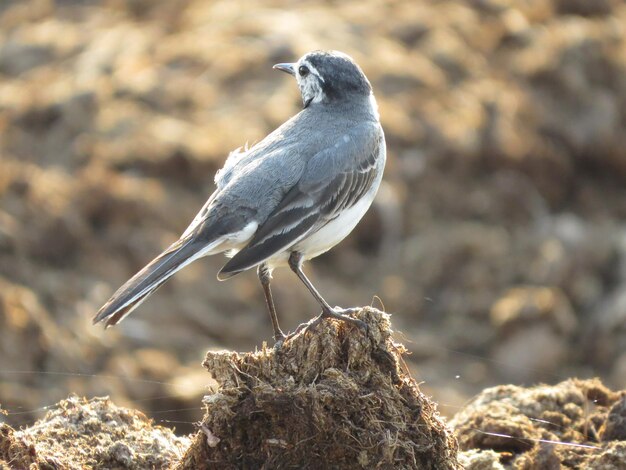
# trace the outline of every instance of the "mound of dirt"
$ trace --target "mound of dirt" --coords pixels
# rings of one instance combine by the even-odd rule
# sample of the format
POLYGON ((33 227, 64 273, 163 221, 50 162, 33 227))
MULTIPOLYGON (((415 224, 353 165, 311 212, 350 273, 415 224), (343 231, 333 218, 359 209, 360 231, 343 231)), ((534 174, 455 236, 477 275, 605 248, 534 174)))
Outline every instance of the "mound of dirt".
POLYGON ((177 437, 170 429, 152 425, 151 421, 139 411, 117 407, 106 398, 82 399, 75 396, 59 402, 44 418, 28 428, 18 431, 5 424, 0 427, 0 466, 1 470, 34 468, 41 469, 82 469, 86 468, 103 469, 160 469, 169 468, 172 462, 179 459, 191 441, 186 437, 177 437))
POLYGON ((564 468, 616 470, 626 468, 626 392, 616 393, 609 390, 598 380, 581 380, 571 379, 554 386, 543 385, 531 388, 525 388, 508 385, 486 389, 453 418, 450 424, 456 431, 462 453, 460 459, 466 469, 553 469, 564 468))
MULTIPOLYGON (((16 427, 43 417, 35 410, 75 393, 84 396, 111 396, 162 418, 161 410, 185 410, 167 417, 180 423, 200 420, 194 408, 203 395, 204 376, 190 374, 207 349, 228 347, 247 352, 272 334, 259 284, 252 271, 220 284, 214 279, 225 260, 209 257, 186 268, 116 329, 93 328, 90 318, 117 288, 180 235, 214 189, 213 176, 233 148, 257 142, 302 107, 295 81, 271 68, 315 48, 337 48, 354 56, 375 89, 390 155, 381 190, 371 210, 343 244, 306 266, 324 297, 344 305, 361 305, 377 294, 394 316, 395 325, 412 342, 409 363, 425 383, 421 389, 449 403, 452 410, 487 386, 503 383, 539 383, 592 373, 617 389, 626 388, 626 197, 626 2, 618 0, 348 0, 344 1, 116 0, 0 0, 0 383, 8 423, 16 427), (98 375, 84 379, 56 371, 98 375)), ((273 287, 283 326, 288 330, 311 316, 314 301, 292 272, 277 270, 273 287)))
MULTIPOLYGON (((554 386, 545 385, 529 388, 506 385, 484 390, 446 425, 430 399, 425 396, 407 372, 402 356, 406 349, 393 341, 388 314, 366 307, 355 315, 370 326, 367 332, 331 319, 294 335, 278 349, 263 348, 250 354, 227 351, 208 352, 203 363, 217 383, 205 398, 206 414, 194 435, 177 437, 171 430, 154 425, 140 412, 115 406, 107 398, 82 399, 74 397, 64 400, 33 426, 18 431, 5 424, 0 426, 0 469, 52 469, 113 468, 118 469, 240 469, 333 468, 340 469, 509 470, 563 469, 620 470, 626 467, 626 390, 614 393, 597 380, 568 380, 554 386)), ((207 376, 206 384, 216 383, 207 376)))
POLYGON ((421 393, 416 383, 404 370, 401 355, 405 348, 392 341, 388 314, 365 307, 356 316, 369 325, 367 335, 351 325, 333 320, 323 321, 312 330, 304 330, 285 342, 279 350, 264 348, 253 353, 209 352, 203 364, 221 386, 205 399, 207 410, 199 432, 178 469, 222 468, 384 468, 457 469, 457 444, 430 400, 421 393))

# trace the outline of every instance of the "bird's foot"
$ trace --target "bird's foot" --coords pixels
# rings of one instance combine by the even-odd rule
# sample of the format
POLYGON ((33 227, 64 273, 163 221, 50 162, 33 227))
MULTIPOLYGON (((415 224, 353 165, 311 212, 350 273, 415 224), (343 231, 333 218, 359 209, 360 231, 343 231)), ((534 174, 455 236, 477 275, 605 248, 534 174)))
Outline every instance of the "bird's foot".
POLYGON ((284 343, 291 335, 285 335, 280 328, 276 331, 274 331, 273 339, 275 340, 275 343, 273 347, 275 351, 279 351, 284 343))
MULTIPOLYGON (((314 330, 323 318, 321 314, 309 321, 301 324, 292 332, 288 333, 284 340, 280 340, 281 346, 286 341, 292 338, 300 333, 305 330, 314 330)), ((275 348, 276 350, 276 345, 275 348)))
MULTIPOLYGON (((340 306, 335 306, 332 310, 336 313, 346 316, 349 316, 354 314, 362 310, 362 308, 358 307, 344 308, 338 307, 340 306)), ((353 318, 350 319, 354 320, 353 318)))
POLYGON ((356 318, 353 318, 351 315, 361 310, 360 308, 351 308, 345 309, 337 306, 327 310, 323 310, 320 317, 332 318, 352 324, 360 328, 362 331, 366 332, 368 331, 368 327, 366 323, 356 318))
POLYGON ((366 323, 358 319, 349 316, 361 310, 360 308, 351 308, 345 309, 338 307, 326 310, 326 308, 317 316, 308 322, 300 324, 296 329, 281 340, 277 344, 280 342, 280 348, 284 342, 290 339, 303 331, 314 331, 317 326, 326 318, 333 318, 356 326, 366 333, 368 331, 368 327, 366 323))

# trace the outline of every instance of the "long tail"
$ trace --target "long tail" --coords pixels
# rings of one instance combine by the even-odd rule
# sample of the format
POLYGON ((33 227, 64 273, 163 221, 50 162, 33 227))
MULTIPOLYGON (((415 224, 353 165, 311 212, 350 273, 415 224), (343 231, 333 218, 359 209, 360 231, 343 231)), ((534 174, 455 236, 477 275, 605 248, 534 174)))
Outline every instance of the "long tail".
POLYGON ((109 327, 118 323, 135 309, 172 276, 178 271, 196 259, 208 253, 215 245, 188 238, 179 240, 152 261, 117 290, 104 306, 103 305, 93 319, 94 324, 105 321, 105 326, 109 327))

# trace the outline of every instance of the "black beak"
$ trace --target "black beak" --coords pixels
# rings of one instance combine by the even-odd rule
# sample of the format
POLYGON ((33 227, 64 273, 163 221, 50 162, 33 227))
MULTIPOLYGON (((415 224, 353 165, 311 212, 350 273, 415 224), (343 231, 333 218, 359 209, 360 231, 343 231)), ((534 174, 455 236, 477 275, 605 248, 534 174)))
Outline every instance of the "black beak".
POLYGON ((295 76, 295 65, 297 64, 291 63, 280 63, 273 66, 273 69, 276 69, 287 73, 293 76, 295 76))

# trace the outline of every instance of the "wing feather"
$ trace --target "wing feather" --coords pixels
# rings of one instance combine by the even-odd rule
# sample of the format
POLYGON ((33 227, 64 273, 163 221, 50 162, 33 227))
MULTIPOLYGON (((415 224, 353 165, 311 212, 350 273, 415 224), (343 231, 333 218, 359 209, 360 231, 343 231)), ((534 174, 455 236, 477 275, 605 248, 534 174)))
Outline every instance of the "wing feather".
POLYGON ((237 253, 221 270, 218 277, 224 279, 257 265, 276 254, 287 249, 318 230, 352 206, 368 191, 376 177, 378 169, 377 160, 383 140, 381 128, 372 122, 355 127, 349 135, 343 137, 339 143, 320 152, 311 158, 300 181, 293 187, 261 226, 246 247, 237 253))

